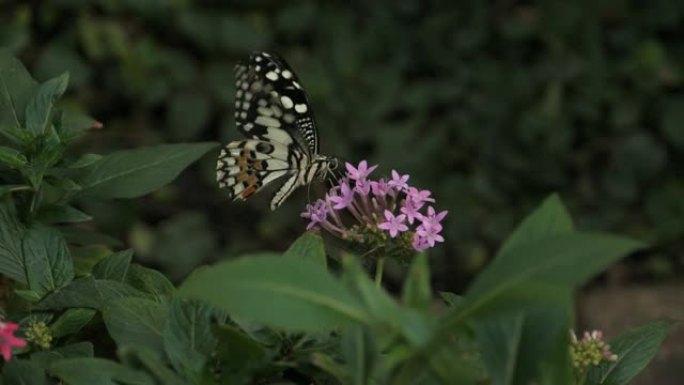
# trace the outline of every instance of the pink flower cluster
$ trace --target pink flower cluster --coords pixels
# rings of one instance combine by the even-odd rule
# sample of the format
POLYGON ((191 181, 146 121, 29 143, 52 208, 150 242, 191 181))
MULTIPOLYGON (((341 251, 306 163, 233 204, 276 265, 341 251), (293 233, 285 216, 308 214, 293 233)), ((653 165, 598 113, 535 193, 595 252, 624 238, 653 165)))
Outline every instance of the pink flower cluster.
POLYGON ((3 322, 0 318, 0 351, 5 361, 10 361, 12 354, 12 348, 17 347, 21 348, 26 346, 26 342, 24 339, 14 336, 14 333, 18 330, 19 326, 18 324, 10 322, 3 322))
POLYGON ((408 185, 409 175, 401 175, 393 169, 391 179, 370 180, 369 176, 376 169, 377 165, 369 167, 365 159, 356 166, 346 163, 346 173, 324 198, 307 205, 301 216, 310 220, 307 229, 321 228, 338 237, 349 240, 368 240, 368 234, 384 234, 383 239, 407 239, 414 250, 421 251, 433 247, 436 243, 444 241, 441 223, 448 211, 437 212, 430 204, 435 202, 429 190, 422 190, 408 185), (357 222, 351 226, 346 225, 343 218, 345 211, 357 222))

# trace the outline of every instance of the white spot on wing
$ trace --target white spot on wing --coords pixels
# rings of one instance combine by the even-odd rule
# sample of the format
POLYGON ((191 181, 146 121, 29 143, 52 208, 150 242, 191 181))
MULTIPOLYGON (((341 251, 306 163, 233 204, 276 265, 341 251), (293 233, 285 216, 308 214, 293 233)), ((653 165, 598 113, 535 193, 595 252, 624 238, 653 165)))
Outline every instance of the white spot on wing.
POLYGON ((265 77, 270 80, 274 81, 278 79, 278 77, 279 77, 277 73, 273 71, 268 71, 270 72, 266 73, 265 77))
POLYGON ((307 105, 303 103, 302 104, 298 104, 294 107, 296 112, 301 113, 306 113, 308 109, 307 105))
POLYGON ((255 119, 255 123, 265 126, 277 128, 281 127, 280 126, 280 122, 276 119, 266 116, 259 116, 255 119))
POLYGON ((287 145, 291 144, 293 141, 291 136, 285 131, 280 129, 274 128, 268 128, 265 137, 270 141, 287 145))
POLYGON ((290 79, 292 76, 292 75, 291 71, 287 70, 285 70, 282 72, 282 76, 286 79, 290 79))
POLYGON ((292 108, 294 104, 291 98, 287 96, 281 96, 280 100, 282 104, 285 109, 290 109, 292 108))

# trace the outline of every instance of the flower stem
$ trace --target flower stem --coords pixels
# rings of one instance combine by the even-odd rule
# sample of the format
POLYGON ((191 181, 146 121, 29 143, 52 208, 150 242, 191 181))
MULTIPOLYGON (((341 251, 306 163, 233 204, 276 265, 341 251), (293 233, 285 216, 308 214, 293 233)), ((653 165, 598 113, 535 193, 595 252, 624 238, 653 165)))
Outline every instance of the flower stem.
POLYGON ((376 265, 375 276, 375 283, 377 287, 380 287, 382 284, 383 273, 385 260, 385 257, 380 257, 376 265))

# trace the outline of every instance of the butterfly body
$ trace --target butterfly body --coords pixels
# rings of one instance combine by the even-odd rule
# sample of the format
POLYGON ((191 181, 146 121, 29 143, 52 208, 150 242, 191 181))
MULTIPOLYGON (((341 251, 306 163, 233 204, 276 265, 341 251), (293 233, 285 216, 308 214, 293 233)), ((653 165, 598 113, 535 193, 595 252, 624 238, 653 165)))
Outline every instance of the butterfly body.
POLYGON ((315 121, 306 96, 296 76, 284 60, 273 54, 262 52, 251 54, 249 65, 238 64, 235 69, 236 84, 235 119, 238 130, 248 139, 231 142, 222 149, 217 162, 217 180, 220 188, 225 188, 232 199, 246 200, 266 185, 280 178, 288 177, 272 198, 270 206, 274 210, 298 187, 310 184, 316 180, 322 180, 340 165, 337 158, 318 154, 318 137, 315 121))

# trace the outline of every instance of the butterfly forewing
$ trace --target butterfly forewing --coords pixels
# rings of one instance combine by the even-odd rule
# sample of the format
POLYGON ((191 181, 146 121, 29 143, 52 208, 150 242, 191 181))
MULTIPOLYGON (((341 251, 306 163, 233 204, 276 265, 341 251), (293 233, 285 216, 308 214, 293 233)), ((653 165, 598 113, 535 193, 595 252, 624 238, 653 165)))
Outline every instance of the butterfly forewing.
POLYGON ((235 69, 236 85, 235 119, 239 131, 247 137, 270 141, 274 141, 289 145, 294 143, 310 154, 318 154, 318 138, 315 122, 305 93, 297 77, 290 67, 280 58, 273 54, 259 52, 251 55, 249 65, 238 64, 235 69))

